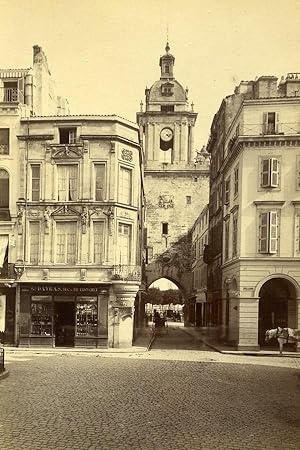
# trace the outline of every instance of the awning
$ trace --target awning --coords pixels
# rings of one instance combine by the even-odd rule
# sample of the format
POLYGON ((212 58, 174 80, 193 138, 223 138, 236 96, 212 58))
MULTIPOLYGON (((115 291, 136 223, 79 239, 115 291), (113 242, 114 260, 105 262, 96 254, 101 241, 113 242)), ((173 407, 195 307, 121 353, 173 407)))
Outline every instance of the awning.
POLYGON ((0 268, 4 267, 3 266, 4 261, 8 244, 8 235, 0 235, 0 268))

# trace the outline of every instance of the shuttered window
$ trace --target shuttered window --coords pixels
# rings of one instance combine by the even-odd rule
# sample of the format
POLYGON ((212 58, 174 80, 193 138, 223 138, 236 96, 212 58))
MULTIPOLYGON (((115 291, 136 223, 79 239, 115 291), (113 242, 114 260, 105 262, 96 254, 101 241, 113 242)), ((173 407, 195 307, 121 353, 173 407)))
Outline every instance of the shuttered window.
POLYGON ((239 182, 239 167, 236 167, 234 171, 234 196, 237 196, 238 192, 239 182))
POLYGON ((58 222, 56 225, 56 261, 57 263, 72 264, 76 264, 77 244, 77 222, 58 222))
POLYGON ((229 236, 230 224, 228 219, 225 223, 225 243, 224 241, 225 247, 225 253, 224 251, 225 256, 225 260, 228 260, 229 256, 229 236))
POLYGON ((267 113, 263 113, 263 134, 274 134, 278 133, 279 127, 279 117, 278 113, 274 112, 265 112, 267 113))
POLYGON ((230 201, 230 176, 226 181, 225 179, 224 194, 224 201, 226 205, 228 205, 230 201))
POLYGON ((266 159, 262 159, 261 166, 261 187, 278 187, 279 185, 279 160, 275 158, 270 158, 266 159))
POLYGON ((237 230, 238 218, 237 214, 234 214, 233 218, 233 222, 232 239, 232 256, 236 256, 237 254, 237 230))
POLYGON ((264 212, 260 213, 259 218, 259 252, 262 253, 273 254, 277 253, 278 247, 278 213, 275 211, 270 211, 268 212, 264 212))

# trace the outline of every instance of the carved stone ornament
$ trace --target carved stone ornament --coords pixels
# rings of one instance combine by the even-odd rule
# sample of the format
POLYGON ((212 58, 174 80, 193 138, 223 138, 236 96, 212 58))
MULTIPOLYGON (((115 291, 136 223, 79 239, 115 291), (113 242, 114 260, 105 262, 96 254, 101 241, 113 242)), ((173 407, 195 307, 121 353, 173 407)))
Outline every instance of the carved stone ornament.
POLYGON ((108 227, 109 235, 112 235, 113 231, 113 230, 114 212, 112 207, 110 206, 107 211, 108 212, 103 211, 103 213, 107 216, 108 220, 108 227))
POLYGON ((158 206, 161 208, 165 208, 166 209, 170 208, 174 208, 174 196, 172 195, 160 195, 159 198, 158 206))
POLYGON ((210 161, 210 155, 206 150, 206 146, 204 145, 199 152, 197 149, 196 152, 195 163, 201 165, 208 164, 210 161))
POLYGON ((41 211, 37 208, 29 208, 28 211, 28 216, 36 218, 40 217, 41 213, 41 211))
POLYGON ((64 206, 61 206, 52 212, 51 216, 79 216, 80 214, 80 212, 76 209, 73 207, 66 205, 62 205, 64 206))
POLYGON ((23 224, 24 208, 21 204, 17 213, 17 214, 18 234, 21 235, 23 234, 23 224))
POLYGON ((51 146, 52 152, 52 158, 55 159, 70 159, 75 160, 73 159, 79 160, 77 159, 83 158, 84 148, 83 150, 83 145, 77 144, 69 144, 64 145, 58 145, 54 146, 54 145, 51 146))
POLYGON ((125 149, 123 148, 121 152, 121 158, 125 161, 132 162, 133 160, 133 152, 131 150, 127 149, 125 149))
POLYGON ((51 219, 51 209, 48 205, 48 207, 46 207, 44 213, 45 229, 45 233, 48 234, 49 232, 49 227, 51 219))
POLYGON ((87 227, 89 224, 90 217, 89 215, 89 211, 87 207, 85 206, 84 205, 81 215, 82 231, 85 235, 87 228, 87 227))

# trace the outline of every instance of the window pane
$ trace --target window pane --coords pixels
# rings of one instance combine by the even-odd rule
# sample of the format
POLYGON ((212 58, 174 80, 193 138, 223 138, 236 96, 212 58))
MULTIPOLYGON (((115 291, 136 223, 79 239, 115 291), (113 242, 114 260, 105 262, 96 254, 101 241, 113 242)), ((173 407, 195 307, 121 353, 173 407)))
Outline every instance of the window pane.
POLYGON ((103 228, 104 230, 103 222, 94 222, 93 226, 94 230, 94 262, 100 265, 103 261, 103 228))
POLYGON ((131 192, 132 178, 132 174, 130 169, 121 168, 120 171, 120 181, 119 190, 120 188, 119 194, 120 202, 128 204, 132 203, 131 202, 131 192))
POLYGON ((118 238, 117 259, 119 263, 120 264, 124 264, 126 265, 130 263, 130 258, 131 236, 131 226, 126 224, 119 224, 118 231, 119 229, 118 238))
POLYGON ((30 263, 38 263, 39 249, 39 222, 31 222, 30 225, 30 263))
POLYGON ((105 165, 103 164, 95 164, 95 197, 96 201, 102 201, 104 200, 104 196, 105 176, 105 165))
POLYGON ((69 196, 68 200, 72 201, 77 199, 77 166, 73 165, 68 167, 69 185, 69 196))
POLYGON ((40 166, 38 165, 33 165, 31 166, 32 180, 32 200, 34 201, 38 201, 40 198, 40 166))
POLYGON ((8 154, 9 152, 9 129, 7 128, 1 128, 0 131, 0 154, 8 154))
POLYGON ((57 243, 56 260, 58 263, 62 263, 75 264, 76 262, 76 256, 77 250, 76 246, 77 240, 77 226, 76 222, 71 222, 69 223, 66 222, 62 223, 56 223, 56 239, 57 243))
POLYGON ((66 178, 67 176, 66 171, 66 167, 61 165, 60 164, 57 168, 58 176, 58 200, 62 201, 66 201, 67 200, 66 195, 66 185, 67 181, 66 178))

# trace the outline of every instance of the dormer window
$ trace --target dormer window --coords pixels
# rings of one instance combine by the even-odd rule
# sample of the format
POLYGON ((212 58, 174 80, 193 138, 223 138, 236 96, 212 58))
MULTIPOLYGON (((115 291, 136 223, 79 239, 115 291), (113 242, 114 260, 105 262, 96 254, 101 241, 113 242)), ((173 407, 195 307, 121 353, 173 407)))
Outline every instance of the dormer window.
POLYGON ((172 96, 173 94, 173 90, 174 84, 168 82, 163 84, 162 83, 161 89, 162 95, 165 96, 172 96))
POLYGON ((60 128, 59 131, 59 143, 62 144, 72 144, 76 143, 76 128, 60 128))

